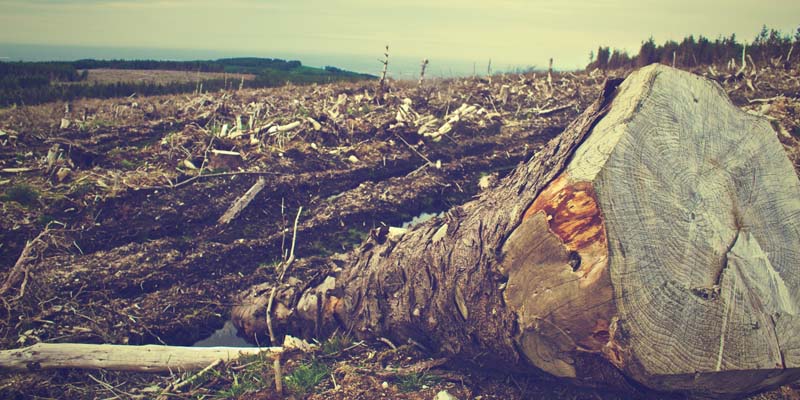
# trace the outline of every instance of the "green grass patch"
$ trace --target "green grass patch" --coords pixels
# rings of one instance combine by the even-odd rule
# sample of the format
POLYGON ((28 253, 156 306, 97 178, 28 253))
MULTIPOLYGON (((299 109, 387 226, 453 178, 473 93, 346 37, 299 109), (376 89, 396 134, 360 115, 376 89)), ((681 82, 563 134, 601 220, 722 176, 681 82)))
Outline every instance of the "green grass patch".
POLYGON ((56 219, 52 216, 47 214, 43 214, 37 217, 37 224, 43 227, 46 227, 49 223, 55 221, 56 219))
POLYGON ((246 378, 240 375, 237 375, 236 372, 232 372, 232 379, 231 386, 220 390, 216 393, 215 398, 224 399, 236 398, 249 392, 253 392, 259 390, 261 386, 246 378))
POLYGON ((364 227, 359 228, 355 228, 351 227, 346 232, 343 239, 342 245, 346 247, 353 247, 363 242, 366 238, 369 233, 368 229, 364 227))
POLYGON ((69 194, 76 197, 82 197, 87 194, 91 192, 94 186, 89 182, 82 182, 75 185, 70 189, 69 194))
POLYGON ((9 187, 0 198, 0 201, 14 201, 26 207, 34 205, 38 200, 40 196, 39 192, 31 186, 26 184, 20 184, 9 187))
POLYGON ((264 270, 270 272, 278 272, 278 267, 282 264, 283 260, 278 259, 268 262, 263 262, 259 263, 257 269, 264 270))
POLYGON ((348 335, 339 333, 336 333, 320 344, 320 350, 323 354, 328 355, 332 355, 340 352, 351 345, 353 342, 352 338, 348 335))
POLYGON ((272 361, 259 355, 242 356, 236 364, 247 367, 237 372, 229 369, 222 372, 214 371, 213 375, 203 377, 193 384, 194 388, 202 386, 214 377, 223 377, 230 382, 230 385, 219 389, 211 398, 223 399, 236 398, 250 392, 255 392, 273 386, 274 376, 272 368, 272 361))
POLYGON ((119 165, 123 168, 127 170, 131 170, 136 169, 136 164, 132 161, 125 159, 123 159, 119 161, 119 165))
POLYGON ((293 393, 301 397, 306 395, 315 387, 323 381, 330 374, 330 368, 325 364, 315 359, 309 363, 300 365, 289 375, 285 377, 287 389, 293 393))
POLYGON ((419 391, 425 386, 430 387, 436 384, 440 381, 440 378, 426 373, 413 373, 415 374, 404 375, 400 376, 397 380, 398 389, 403 392, 408 392, 419 391))

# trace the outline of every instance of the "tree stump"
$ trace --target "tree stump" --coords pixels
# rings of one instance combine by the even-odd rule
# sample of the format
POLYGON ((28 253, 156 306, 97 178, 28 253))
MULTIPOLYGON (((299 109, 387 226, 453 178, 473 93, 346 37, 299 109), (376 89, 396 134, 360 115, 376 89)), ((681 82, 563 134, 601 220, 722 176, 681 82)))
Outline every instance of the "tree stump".
POLYGON ((665 390, 705 390, 732 394, 752 391, 771 381, 794 378, 800 365, 800 321, 797 317, 800 278, 800 184, 768 121, 744 113, 731 104, 720 87, 698 76, 656 65, 632 74, 621 87, 608 112, 574 154, 563 172, 540 193, 504 246, 505 261, 500 264, 510 279, 505 295, 508 306, 516 310, 523 332, 520 338, 524 353, 539 367, 555 375, 573 377, 577 375, 570 351, 597 351, 626 374, 648 387, 665 390))
MULTIPOLYGON (((296 290, 282 287, 276 300, 282 313, 272 319, 284 329, 319 334, 339 324, 363 337, 386 337, 396 342, 411 340, 432 350, 486 366, 518 372, 541 371, 582 384, 625 386, 628 377, 648 390, 689 392, 698 395, 735 396, 770 388, 800 378, 800 320, 797 316, 800 285, 800 181, 768 121, 736 109, 716 82, 665 66, 652 65, 632 73, 623 83, 608 82, 603 95, 561 135, 481 197, 403 233, 378 230, 318 287, 294 283, 296 290)), ((249 298, 233 311, 240 325, 247 325, 243 310, 260 319, 264 317, 251 306, 259 299, 249 298)))

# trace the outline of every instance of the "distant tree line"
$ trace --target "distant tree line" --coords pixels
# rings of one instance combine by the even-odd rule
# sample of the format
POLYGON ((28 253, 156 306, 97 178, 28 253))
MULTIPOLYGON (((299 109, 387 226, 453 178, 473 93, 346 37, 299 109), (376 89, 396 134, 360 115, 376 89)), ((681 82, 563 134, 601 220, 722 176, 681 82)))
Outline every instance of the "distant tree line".
POLYGON ((793 36, 785 35, 778 30, 764 27, 750 44, 738 42, 734 33, 729 37, 720 37, 713 41, 701 35, 697 38, 690 36, 684 38, 681 42, 667 41, 662 45, 657 45, 652 37, 641 44, 638 55, 630 56, 624 51, 607 47, 600 46, 596 53, 590 55, 591 60, 586 69, 612 69, 640 67, 654 63, 673 64, 677 67, 686 68, 708 65, 728 63, 732 58, 741 65, 741 56, 744 48, 747 47, 746 52, 756 63, 766 63, 783 57, 782 61, 790 61, 795 62, 800 59, 800 26, 793 36), (785 59, 790 53, 791 49, 791 60, 785 59))
MULTIPOLYGON (((89 69, 107 68, 112 69, 167 70, 211 72, 246 73, 255 75, 254 79, 244 81, 244 87, 250 88, 273 87, 290 83, 303 84, 374 79, 372 75, 355 73, 332 67, 322 69, 303 66, 300 61, 288 61, 264 58, 230 58, 207 61, 115 60, 80 60, 72 62, 0 62, 0 108, 14 104, 29 105, 59 100, 72 100, 78 98, 107 98, 128 96, 134 93, 141 95, 155 95, 193 92, 199 88, 201 82, 176 82, 161 84, 142 82, 122 82, 102 84, 83 83, 87 78, 89 69)), ((203 79, 202 84, 203 91, 213 91, 238 87, 238 82, 222 79, 203 79)))
MULTIPOLYGON (((144 96, 193 92, 197 90, 199 84, 195 82, 175 82, 167 84, 160 84, 136 82, 118 82, 103 84, 55 84, 24 88, 0 88, 0 106, 23 105, 32 105, 55 101, 67 101, 82 98, 111 98, 128 96, 135 94, 144 96)), ((231 85, 231 81, 227 81, 223 79, 202 80, 202 87, 204 91, 217 91, 231 85)))
POLYGON ((256 74, 266 69, 287 71, 301 67, 302 63, 296 60, 288 61, 280 59, 247 57, 243 58, 228 58, 213 60, 179 61, 149 60, 105 60, 83 59, 71 63, 77 69, 124 69, 147 70, 161 70, 205 72, 249 73, 256 74))
POLYGON ((12 63, 0 62, 0 104, 5 103, 9 90, 22 90, 49 86, 51 82, 78 82, 86 79, 87 73, 77 71, 73 66, 68 63, 60 63, 56 62, 40 63, 14 62, 12 63))

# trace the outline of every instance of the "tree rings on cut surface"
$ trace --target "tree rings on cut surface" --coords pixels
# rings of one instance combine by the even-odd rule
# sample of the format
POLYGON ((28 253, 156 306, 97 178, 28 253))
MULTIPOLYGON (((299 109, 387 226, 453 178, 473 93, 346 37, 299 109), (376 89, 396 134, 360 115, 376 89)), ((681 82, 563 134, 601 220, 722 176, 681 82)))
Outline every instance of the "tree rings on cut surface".
POLYGON ((748 393, 797 376, 800 362, 800 183, 769 122, 736 109, 718 85, 699 76, 655 64, 632 73, 618 89, 607 114, 592 129, 559 176, 540 193, 504 245, 500 272, 508 277, 504 300, 517 314, 520 327, 516 342, 532 364, 557 376, 582 378, 577 359, 588 353, 601 355, 628 375, 650 388, 723 394, 748 393))

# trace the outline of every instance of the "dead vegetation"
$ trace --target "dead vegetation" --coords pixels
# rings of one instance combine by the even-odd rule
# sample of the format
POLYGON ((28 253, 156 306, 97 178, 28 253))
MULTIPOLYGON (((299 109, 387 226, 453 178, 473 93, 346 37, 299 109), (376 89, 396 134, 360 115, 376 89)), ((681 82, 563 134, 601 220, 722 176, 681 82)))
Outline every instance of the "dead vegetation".
MULTIPOLYGON (((413 82, 388 82, 382 101, 376 101, 376 83, 347 83, 185 95, 53 103, 0 111, 1 280, 3 284, 0 336, 4 350, 42 342, 187 345, 207 336, 229 318, 234 297, 256 283, 276 283, 293 247, 298 259, 282 279, 314 280, 319 259, 351 248, 375 227, 398 226, 423 211, 438 212, 468 200, 528 157, 563 128, 596 97, 606 77, 599 71, 580 73, 530 74, 413 82)), ((301 398, 432 398, 444 389, 458 398, 521 398, 530 397, 615 398, 615 394, 589 391, 547 381, 525 381, 513 376, 484 375, 429 360, 432 356, 413 344, 355 343, 342 337, 322 342, 318 352, 283 360, 288 393, 301 398)), ((125 373, 68 371, 2 375, 0 394, 6 396, 151 398, 161 395, 183 398, 273 398, 269 363, 249 359, 214 367, 177 390, 174 383, 190 377, 177 373, 159 376, 125 373)), ((743 71, 702 71, 721 83, 738 106, 770 118, 796 167, 800 169, 800 84, 797 71, 773 67, 750 68, 743 71)))

